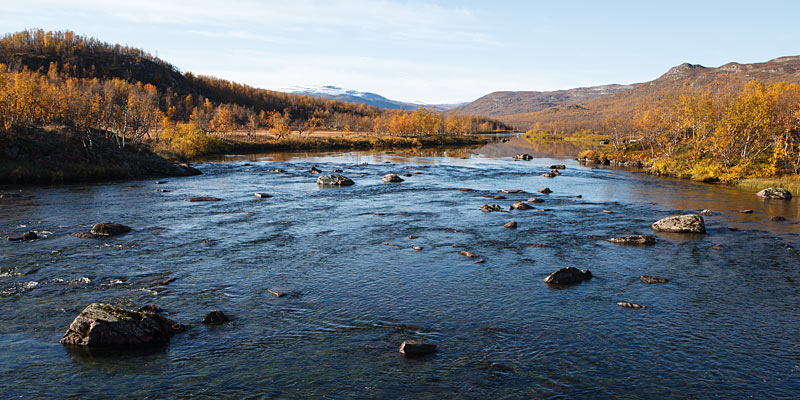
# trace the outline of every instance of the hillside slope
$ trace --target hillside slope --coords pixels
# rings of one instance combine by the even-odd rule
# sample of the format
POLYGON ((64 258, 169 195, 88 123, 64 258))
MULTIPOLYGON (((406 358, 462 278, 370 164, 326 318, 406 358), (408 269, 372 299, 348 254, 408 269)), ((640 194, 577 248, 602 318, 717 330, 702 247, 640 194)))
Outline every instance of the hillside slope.
POLYGON ((522 129, 529 129, 533 124, 558 125, 563 130, 568 131, 586 128, 599 130, 603 120, 617 116, 626 116, 630 118, 639 109, 666 96, 672 95, 683 90, 735 90, 748 81, 800 83, 800 55, 778 58, 765 62, 749 64, 729 63, 716 68, 686 63, 674 67, 653 81, 636 84, 627 89, 594 97, 586 101, 572 104, 561 104, 531 112, 519 113, 516 108, 511 107, 495 112, 505 112, 499 119, 522 129))
POLYGON ((471 115, 481 115, 494 117, 534 112, 556 106, 566 106, 577 105, 596 98, 632 89, 637 85, 624 85, 613 84, 609 85, 553 91, 505 91, 493 92, 465 105, 452 108, 449 112, 471 115))

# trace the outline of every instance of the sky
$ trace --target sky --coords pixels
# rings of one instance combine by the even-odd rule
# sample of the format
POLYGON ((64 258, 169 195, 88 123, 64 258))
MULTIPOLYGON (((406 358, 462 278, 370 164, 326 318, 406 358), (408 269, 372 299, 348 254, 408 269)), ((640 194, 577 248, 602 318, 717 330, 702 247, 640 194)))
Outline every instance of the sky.
POLYGON ((141 48, 184 71, 226 79, 266 89, 279 90, 299 86, 332 85, 355 90, 373 92, 397 100, 435 104, 470 101, 496 90, 554 90, 614 83, 625 84, 653 80, 673 66, 686 62, 715 67, 733 61, 743 63, 760 62, 787 55, 800 55, 800 2, 790 1, 558 1, 468 1, 294 0, 272 1, 234 0, 144 0, 128 1, 94 0, 0 0, 0 32, 7 33, 28 29, 69 30, 105 41, 141 48))

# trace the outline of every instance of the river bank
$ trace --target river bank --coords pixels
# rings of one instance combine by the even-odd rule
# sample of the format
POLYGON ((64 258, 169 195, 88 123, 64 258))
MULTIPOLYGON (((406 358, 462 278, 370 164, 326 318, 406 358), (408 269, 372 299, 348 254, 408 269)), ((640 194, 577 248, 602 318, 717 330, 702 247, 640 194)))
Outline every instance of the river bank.
POLYGON ((46 128, 18 129, 13 132, 0 132, 0 185, 25 185, 70 183, 180 176, 186 176, 201 173, 185 162, 216 155, 288 151, 338 151, 481 146, 488 141, 485 137, 474 135, 436 135, 411 137, 355 135, 267 138, 255 140, 239 137, 222 139, 213 135, 201 134, 197 137, 182 137, 172 145, 157 143, 137 145, 129 143, 122 147, 113 139, 97 133, 79 133, 67 127, 50 127, 46 128))
POLYGON ((686 160, 653 160, 641 152, 626 153, 622 152, 587 150, 580 153, 577 158, 580 163, 639 169, 650 175, 684 179, 713 184, 722 184, 736 186, 742 189, 755 192, 771 187, 777 187, 786 189, 793 193, 800 193, 800 176, 796 175, 764 177, 736 177, 728 175, 721 175, 722 179, 715 174, 691 174, 697 167, 693 169, 686 168, 686 160))
POLYGON ((127 144, 123 149, 112 139, 96 133, 81 134, 63 127, 18 129, 13 132, 0 132, 0 185, 26 185, 89 182, 171 176, 189 176, 201 173, 187 164, 176 160, 169 160, 156 154, 146 146, 127 144))

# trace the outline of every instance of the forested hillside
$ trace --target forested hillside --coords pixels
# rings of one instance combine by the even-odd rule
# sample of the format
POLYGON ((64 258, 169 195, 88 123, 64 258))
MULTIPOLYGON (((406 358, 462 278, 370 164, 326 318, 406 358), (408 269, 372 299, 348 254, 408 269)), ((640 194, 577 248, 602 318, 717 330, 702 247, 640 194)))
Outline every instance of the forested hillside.
POLYGON ((445 116, 433 110, 391 111, 365 105, 270 91, 211 77, 183 73, 170 64, 139 49, 111 44, 69 32, 48 32, 41 30, 31 30, 5 35, 0 42, 0 127, 9 130, 16 126, 25 127, 59 124, 111 133, 122 143, 126 141, 158 140, 161 133, 191 131, 223 137, 234 131, 243 131, 252 136, 258 131, 267 131, 280 138, 293 131, 301 133, 316 129, 368 132, 406 136, 419 135, 459 134, 509 129, 504 124, 487 118, 468 116, 445 116))

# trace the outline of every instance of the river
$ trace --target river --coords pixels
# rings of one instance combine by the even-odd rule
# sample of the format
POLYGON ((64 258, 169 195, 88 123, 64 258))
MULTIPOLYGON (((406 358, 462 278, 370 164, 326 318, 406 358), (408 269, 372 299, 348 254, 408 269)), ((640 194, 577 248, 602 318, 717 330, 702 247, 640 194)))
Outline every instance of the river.
POLYGON ((0 397, 241 398, 621 398, 799 398, 800 390, 800 203, 764 199, 733 187, 651 177, 640 172, 582 166, 572 160, 575 150, 565 145, 534 145, 512 136, 482 148, 410 152, 272 154, 223 157, 196 164, 204 175, 171 179, 159 186, 153 180, 25 188, 20 199, 0 200, 0 235, 5 236, 35 230, 43 239, 30 242, 0 242, 0 397), (174 337, 168 347, 153 352, 90 355, 67 350, 58 343, 72 319, 87 305, 98 300, 134 308, 153 302, 190 329, 174 337), (706 235, 657 235, 655 247, 615 246, 604 239, 627 234, 652 234, 649 225, 663 217, 709 209, 706 235), (551 271, 568 266, 591 269, 594 279, 568 288, 550 288, 542 281, 551 271), (69 235, 106 220, 133 226, 133 232, 109 239, 82 239, 69 235), (437 342, 438 353, 424 359, 403 359, 397 350, 402 340, 437 342), (328 173, 337 168, 357 183, 352 187, 318 189, 312 165, 328 173), (482 213, 481 204, 508 205, 536 196, 546 200, 534 210, 482 213), (198 322, 215 308, 233 317, 231 324, 210 328, 198 322), (669 278, 665 285, 643 285, 640 274, 669 278), (553 163, 567 165, 559 177, 539 176, 553 163), (402 183, 382 183, 382 175, 414 173, 402 183), (222 202, 188 203, 183 198, 216 195, 222 202), (537 156, 531 162, 515 162, 509 157, 523 151, 537 156), (620 300, 644 304, 644 311, 619 308, 620 300), (457 250, 471 250, 485 263, 459 255, 457 250), (280 299, 266 292, 269 288, 293 293, 280 299), (523 189, 528 194, 501 194, 501 189, 523 189), (272 198, 256 199, 253 192, 268 192, 272 198), (153 282, 175 277, 175 281, 160 287, 153 282), (783 223, 769 220, 775 214, 788 218, 783 223), (484 198, 485 194, 507 196, 503 199, 484 198), (518 229, 502 227, 513 219, 518 229), (552 194, 536 192, 546 186, 552 194))

